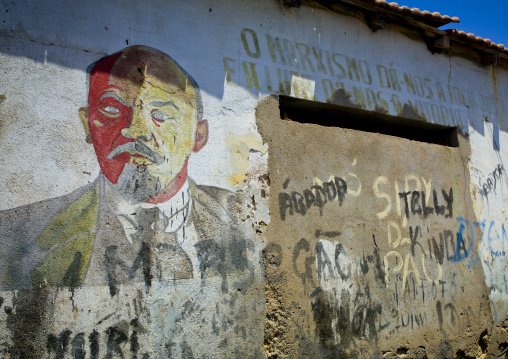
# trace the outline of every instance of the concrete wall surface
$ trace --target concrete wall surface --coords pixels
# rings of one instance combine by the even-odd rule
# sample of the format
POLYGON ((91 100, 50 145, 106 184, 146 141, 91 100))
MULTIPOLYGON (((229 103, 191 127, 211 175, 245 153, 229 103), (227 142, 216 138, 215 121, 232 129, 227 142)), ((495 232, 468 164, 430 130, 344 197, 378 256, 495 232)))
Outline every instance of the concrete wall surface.
POLYGON ((374 33, 359 17, 309 6, 287 7, 275 0, 242 1, 220 0, 131 2, 124 0, 76 2, 0 0, 0 146, 1 150, 0 257, 0 358, 508 358, 507 210, 508 202, 507 151, 508 73, 503 64, 483 65, 467 56, 451 52, 432 53, 417 32, 393 23, 374 33), (436 137, 453 128, 446 140, 415 141, 421 131, 436 137))

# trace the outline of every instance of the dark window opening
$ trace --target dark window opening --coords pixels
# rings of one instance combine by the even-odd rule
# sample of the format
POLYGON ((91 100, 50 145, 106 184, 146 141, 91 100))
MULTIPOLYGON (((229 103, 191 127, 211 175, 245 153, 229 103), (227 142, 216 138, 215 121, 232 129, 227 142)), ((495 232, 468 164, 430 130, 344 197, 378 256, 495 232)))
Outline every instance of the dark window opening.
POLYGON ((285 119, 303 123, 310 123, 330 127, 338 127, 394 136, 427 143, 437 144, 450 147, 458 147, 457 127, 452 127, 426 122, 423 120, 415 120, 389 115, 382 113, 329 104, 283 96, 279 96, 279 104, 281 119, 285 119))

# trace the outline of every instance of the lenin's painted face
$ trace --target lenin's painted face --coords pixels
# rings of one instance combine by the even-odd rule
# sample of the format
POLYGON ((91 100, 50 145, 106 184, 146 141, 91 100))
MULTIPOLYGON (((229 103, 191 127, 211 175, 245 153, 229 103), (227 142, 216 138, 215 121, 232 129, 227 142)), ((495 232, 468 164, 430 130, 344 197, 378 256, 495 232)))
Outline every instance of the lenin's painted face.
POLYGON ((82 113, 82 119, 86 117, 91 137, 101 169, 107 179, 134 201, 146 201, 171 184, 182 172, 186 176, 187 161, 191 153, 200 149, 207 143, 207 121, 198 122, 196 90, 189 79, 169 56, 155 49, 139 46, 135 46, 104 58, 95 65, 90 75, 89 102, 88 114, 82 113))

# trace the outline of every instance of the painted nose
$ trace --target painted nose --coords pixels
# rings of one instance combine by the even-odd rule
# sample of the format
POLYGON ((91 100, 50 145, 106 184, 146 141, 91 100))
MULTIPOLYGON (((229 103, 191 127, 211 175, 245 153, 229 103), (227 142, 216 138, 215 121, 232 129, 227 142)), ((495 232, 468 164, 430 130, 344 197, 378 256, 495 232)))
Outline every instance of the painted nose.
POLYGON ((137 103, 133 109, 132 118, 131 122, 129 126, 121 130, 121 135, 126 138, 137 140, 147 141, 151 139, 152 135, 150 128, 150 114, 143 107, 142 103, 137 103))

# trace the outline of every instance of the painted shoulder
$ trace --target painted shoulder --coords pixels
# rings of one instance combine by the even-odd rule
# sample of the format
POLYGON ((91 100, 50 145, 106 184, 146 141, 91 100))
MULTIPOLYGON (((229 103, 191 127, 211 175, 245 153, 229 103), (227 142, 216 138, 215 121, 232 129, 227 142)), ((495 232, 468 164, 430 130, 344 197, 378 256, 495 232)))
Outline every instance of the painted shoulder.
POLYGON ((241 203, 242 199, 240 194, 230 191, 226 189, 213 186, 197 185, 192 181, 190 181, 193 198, 196 204, 195 207, 198 209, 202 207, 207 209, 216 216, 224 219, 228 217, 227 221, 237 222, 238 218, 238 214, 236 208, 239 208, 236 203, 241 203))
MULTIPOLYGON (((74 236, 79 237, 79 233, 88 232, 85 222, 96 223, 97 218, 98 198, 97 185, 94 183, 80 188, 66 195, 37 202, 8 210, 0 211, 0 288, 30 288, 32 280, 31 275, 34 269, 53 248, 58 246, 65 242, 71 243, 74 236)), ((93 223, 90 227, 96 226, 93 223)))

